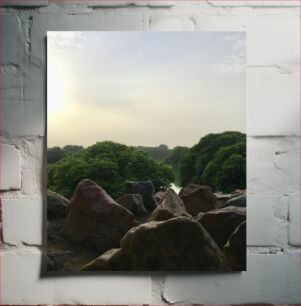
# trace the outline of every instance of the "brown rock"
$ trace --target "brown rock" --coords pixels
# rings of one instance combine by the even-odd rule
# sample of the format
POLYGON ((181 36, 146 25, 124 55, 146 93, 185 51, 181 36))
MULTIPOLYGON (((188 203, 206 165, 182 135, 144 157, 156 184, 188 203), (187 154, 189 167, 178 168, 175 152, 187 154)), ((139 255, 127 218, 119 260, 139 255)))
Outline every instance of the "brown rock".
POLYGON ((199 222, 203 225, 208 232, 220 248, 222 249, 225 244, 228 240, 230 236, 235 230, 237 226, 241 223, 246 220, 246 208, 230 206, 225 208, 217 209, 206 213, 201 217, 199 222))
POLYGON ((65 218, 68 212, 70 202, 68 199, 61 195, 49 190, 47 190, 47 218, 50 219, 54 219, 65 218))
POLYGON ((212 191, 212 190, 209 186, 205 185, 189 184, 188 185, 182 188, 181 189, 179 193, 179 196, 183 196, 188 195, 193 192, 197 190, 198 189, 200 188, 198 187, 203 187, 207 189, 209 190, 207 191, 212 191))
POLYGON ((161 200, 165 193, 165 191, 158 191, 155 195, 155 199, 157 204, 159 204, 161 200))
POLYGON ((127 209, 131 212, 136 216, 141 217, 146 215, 147 213, 146 209, 145 209, 142 196, 139 194, 127 194, 117 199, 117 201, 116 202, 127 209))
POLYGON ((186 217, 179 217, 160 222, 155 221, 147 223, 131 229, 121 240, 121 248, 108 251, 104 254, 82 268, 82 270, 90 271, 101 270, 109 270, 122 271, 126 270, 143 271, 230 271, 231 269, 225 257, 212 239, 203 227, 198 222, 186 217))
POLYGON ((154 187, 152 182, 150 181, 141 181, 137 182, 127 181, 125 185, 127 194, 139 194, 142 196, 145 207, 148 211, 152 211, 156 206, 156 201, 154 195, 154 187))
POLYGON ((192 184, 190 184, 181 190, 179 194, 185 205, 186 209, 187 212, 192 215, 195 216, 200 212, 205 212, 216 209, 215 208, 215 204, 216 206, 217 201, 216 197, 209 188, 210 187, 204 186, 200 186, 192 184))
POLYGON ((123 207, 115 202, 103 189, 94 182, 85 178, 79 183, 71 200, 70 210, 62 230, 63 235, 75 244, 83 244, 91 247, 100 252, 102 252, 115 247, 119 247, 120 240, 127 231, 132 227, 136 225, 133 214, 123 207))
POLYGON ((245 271, 246 269, 246 222, 242 222, 235 230, 231 235, 228 241, 225 245, 223 249, 224 253, 228 259, 233 269, 234 270, 241 271, 245 271))
POLYGON ((180 216, 189 216, 186 211, 185 206, 183 202, 180 197, 176 194, 174 190, 170 188, 168 188, 157 207, 153 212, 150 218, 150 221, 161 221, 180 216))
POLYGON ((246 207, 246 194, 243 194, 236 196, 227 201, 222 207, 236 206, 239 207, 246 207))

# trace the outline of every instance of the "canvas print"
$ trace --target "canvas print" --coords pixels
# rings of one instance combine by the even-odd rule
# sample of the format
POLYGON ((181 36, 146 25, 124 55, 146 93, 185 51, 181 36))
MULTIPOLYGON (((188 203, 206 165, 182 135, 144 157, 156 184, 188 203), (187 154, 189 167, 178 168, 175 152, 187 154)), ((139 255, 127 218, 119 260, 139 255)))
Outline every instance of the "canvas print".
POLYGON ((245 97, 246 59, 245 32, 74 32, 47 32, 47 271, 54 271, 129 271, 212 271, 225 272, 246 270, 246 170, 245 97))

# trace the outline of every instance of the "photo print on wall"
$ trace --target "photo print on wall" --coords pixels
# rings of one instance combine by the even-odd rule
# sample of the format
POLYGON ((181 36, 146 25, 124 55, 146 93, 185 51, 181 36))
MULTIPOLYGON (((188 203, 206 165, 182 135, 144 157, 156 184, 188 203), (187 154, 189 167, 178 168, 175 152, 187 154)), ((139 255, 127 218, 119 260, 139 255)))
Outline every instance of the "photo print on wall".
POLYGON ((47 271, 54 271, 192 271, 217 271, 222 272, 246 270, 246 148, 245 119, 246 37, 244 32, 57 32, 49 31, 47 37, 47 271))

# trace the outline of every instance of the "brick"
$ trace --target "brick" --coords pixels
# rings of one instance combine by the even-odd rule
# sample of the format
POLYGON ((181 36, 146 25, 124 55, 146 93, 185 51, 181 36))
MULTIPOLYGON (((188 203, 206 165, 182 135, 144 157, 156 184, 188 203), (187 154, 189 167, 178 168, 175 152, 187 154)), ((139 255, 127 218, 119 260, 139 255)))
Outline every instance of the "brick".
POLYGON ((90 0, 84 2, 87 3, 88 7, 101 8, 112 8, 127 7, 132 6, 143 7, 151 5, 148 3, 151 2, 146 0, 144 1, 119 1, 121 0, 111 1, 93 0, 89 1, 90 0))
POLYGON ((299 64, 299 48, 300 44, 299 25, 299 11, 297 7, 288 13, 287 11, 280 11, 277 13, 273 11, 265 12, 244 8, 238 11, 234 10, 227 10, 227 13, 216 10, 217 12, 211 11, 200 14, 193 15, 197 30, 202 31, 247 31, 247 62, 248 66, 267 66, 278 65, 283 66, 295 64, 297 67, 299 64))
POLYGON ((136 3, 133 1, 122 1, 118 0, 114 1, 101 1, 97 0, 89 1, 89 0, 84 2, 90 7, 108 8, 109 8, 127 7, 128 6, 133 5, 136 3))
POLYGON ((0 153, 1 165, 0 169, 1 177, 1 184, 0 189, 1 191, 10 190, 17 190, 21 188, 21 158, 20 151, 16 149, 13 145, 5 144, 0 144, 0 153))
POLYGON ((300 77, 299 66, 279 67, 275 66, 273 67, 264 67, 248 68, 247 75, 247 93, 248 115, 248 135, 252 136, 269 135, 300 135, 300 77), (271 116, 266 115, 271 113, 271 116))
POLYGON ((33 139, 27 140, 22 141, 21 145, 22 167, 22 191, 23 195, 30 197, 39 197, 43 194, 44 190, 46 175, 47 170, 44 162, 45 154, 45 142, 44 138, 40 137, 34 137, 33 139))
POLYGON ((300 38, 299 31, 300 19, 298 15, 298 8, 296 8, 295 15, 289 14, 266 14, 268 13, 259 14, 249 19, 247 26, 247 64, 250 66, 266 66, 277 65, 284 66, 294 64, 299 67, 300 59, 300 38))
POLYGON ((135 13, 115 13, 79 15, 49 14, 34 15, 31 34, 32 40, 32 57, 43 67, 45 63, 45 40, 47 31, 93 31, 120 30, 124 31, 141 30, 142 26, 142 15, 135 13))
POLYGON ((297 194, 293 196, 290 196, 289 209, 289 243, 294 246, 301 246, 300 227, 300 194, 297 194))
POLYGON ((1 14, 1 18, 2 28, 4 32, 2 44, 1 45, 2 49, 2 53, 1 64, 4 65, 14 64, 19 65, 22 61, 24 48, 24 44, 22 40, 21 27, 20 20, 16 15, 12 14, 1 14))
MULTIPOLYGON (((11 245, 20 246, 24 243, 26 244, 39 245, 41 246, 43 243, 42 239, 43 233, 43 201, 41 197, 36 199, 2 199, 3 219, 3 242, 11 245)), ((44 210, 44 216, 46 213, 44 210)))
POLYGON ((182 18, 176 17, 171 17, 163 15, 154 15, 150 17, 149 25, 149 29, 152 31, 189 31, 193 30, 193 22, 189 19, 182 18))
POLYGON ((176 1, 166 1, 158 0, 160 1, 153 0, 149 0, 149 7, 160 8, 160 7, 163 8, 169 8, 173 7, 176 3, 176 1))
POLYGON ((246 272, 238 273, 213 273, 191 274, 181 274, 167 275, 163 293, 163 298, 170 303, 174 303, 221 304, 266 303, 298 303, 300 300, 300 280, 299 276, 300 266, 300 253, 295 254, 280 254, 268 255, 248 254, 248 267, 246 272), (235 292, 232 291, 235 287, 235 292))
POLYGON ((0 68, 1 78, 2 100, 9 101, 18 101, 18 102, 22 101, 23 96, 22 93, 22 74, 20 70, 14 66, 3 66, 0 68))
POLYGON ((37 7, 46 6, 50 3, 49 2, 48 0, 1 0, 0 5, 0 6, 11 7, 37 7))
POLYGON ((247 197, 247 246, 275 246, 275 231, 276 225, 275 220, 273 214, 273 207, 276 199, 278 198, 272 197, 267 197, 251 195, 247 197))
POLYGON ((33 66, 25 66, 22 73, 19 69, 13 69, 11 73, 4 73, 4 93, 2 110, 3 114, 3 129, 7 134, 17 136, 31 135, 42 136, 45 134, 45 101, 44 103, 46 89, 45 84, 45 76, 42 70, 33 66))
POLYGON ((270 138, 266 137, 248 137, 247 146, 247 171, 248 193, 254 195, 260 195, 283 196, 287 194, 294 194, 299 192, 300 174, 300 159, 299 157, 300 141, 298 137, 274 137, 270 138))
POLYGON ((219 1, 209 0, 208 3, 214 6, 219 7, 270 7, 298 7, 300 3, 299 2, 298 0, 294 1, 273 1, 269 0, 265 1, 266 0, 259 1, 245 0, 219 1))
POLYGON ((46 277, 45 273, 41 278, 41 272, 42 254, 37 250, 34 252, 2 252, 1 268, 2 276, 2 293, 1 300, 2 304, 99 304, 101 300, 101 304, 141 304, 143 303, 148 304, 150 301, 150 280, 148 275, 102 274, 91 274, 80 277, 77 275, 73 275, 54 277, 46 277))

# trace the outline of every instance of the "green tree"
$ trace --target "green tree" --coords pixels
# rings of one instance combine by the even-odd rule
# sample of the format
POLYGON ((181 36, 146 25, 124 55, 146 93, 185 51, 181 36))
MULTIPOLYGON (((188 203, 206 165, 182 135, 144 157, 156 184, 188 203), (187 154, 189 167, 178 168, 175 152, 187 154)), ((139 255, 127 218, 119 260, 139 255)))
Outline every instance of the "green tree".
POLYGON ((206 167, 203 173, 202 177, 202 181, 213 187, 218 190, 226 192, 230 192, 238 188, 242 189, 246 187, 246 146, 244 142, 239 142, 237 144, 220 148, 216 154, 214 159, 209 162, 206 167))
POLYGON ((63 151, 64 151, 66 155, 77 154, 81 152, 84 148, 83 146, 77 145, 66 145, 63 147, 63 151))
POLYGON ((124 184, 126 180, 149 180, 153 181, 156 190, 168 187, 174 179, 173 172, 171 168, 165 165, 158 163, 152 159, 145 153, 137 151, 131 147, 108 141, 103 142, 99 142, 94 145, 82 150, 79 154, 67 156, 56 163, 48 166, 48 188, 69 198, 73 193, 76 186, 81 179, 88 178, 93 180, 105 189, 109 194, 115 198, 121 196, 124 192, 124 184))
POLYGON ((60 147, 56 146, 55 147, 49 148, 47 151, 47 163, 51 164, 56 162, 65 157, 66 155, 66 154, 60 147))
MULTIPOLYGON (((194 146, 181 158, 179 166, 179 179, 182 186, 192 183, 209 185, 216 190, 226 191, 230 188, 241 188, 244 184, 237 181, 234 183, 230 183, 230 177, 226 176, 230 174, 229 167, 223 168, 226 161, 232 154, 237 154, 242 156, 239 160, 236 156, 236 168, 242 171, 245 166, 246 137, 245 134, 238 132, 225 132, 218 134, 209 134, 200 139, 199 143, 194 146), (237 163, 242 162, 241 168, 239 168, 237 163), (221 183, 221 179, 222 175, 224 183, 221 183), (231 146, 239 144, 236 148, 231 146), (228 187, 226 187, 226 182, 228 179, 228 187)), ((232 158, 229 162, 234 167, 232 158)))
POLYGON ((177 169, 178 166, 181 159, 184 155, 184 154, 188 152, 188 147, 181 146, 177 146, 170 150, 167 156, 164 161, 166 163, 170 165, 175 169, 177 169))

